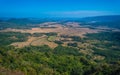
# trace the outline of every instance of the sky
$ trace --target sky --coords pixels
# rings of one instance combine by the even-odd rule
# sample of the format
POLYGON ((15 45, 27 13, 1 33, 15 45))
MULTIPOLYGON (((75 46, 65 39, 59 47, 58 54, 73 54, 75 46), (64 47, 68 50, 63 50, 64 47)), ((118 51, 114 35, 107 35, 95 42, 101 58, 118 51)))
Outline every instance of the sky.
POLYGON ((0 17, 38 17, 36 18, 43 17, 86 17, 93 16, 110 15, 120 15, 120 0, 0 0, 0 17))

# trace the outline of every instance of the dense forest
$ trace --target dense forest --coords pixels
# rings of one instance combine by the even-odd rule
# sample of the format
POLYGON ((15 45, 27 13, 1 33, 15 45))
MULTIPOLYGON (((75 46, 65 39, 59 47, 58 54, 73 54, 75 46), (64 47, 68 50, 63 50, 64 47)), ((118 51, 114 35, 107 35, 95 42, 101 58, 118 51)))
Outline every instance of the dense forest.
MULTIPOLYGON (((83 38, 80 38, 76 36, 72 37, 71 38, 75 41, 77 41, 83 43, 88 43, 92 45, 91 47, 86 47, 77 48, 77 43, 71 43, 67 45, 69 46, 61 46, 62 42, 58 41, 56 41, 54 42, 60 44, 55 48, 53 49, 46 45, 38 46, 32 46, 32 45, 22 48, 14 48, 16 47, 9 45, 13 42, 19 42, 26 41, 28 36, 41 36, 40 34, 18 33, 20 32, 2 32, 4 33, 0 33, 0 75, 120 75, 120 46, 120 32, 105 32, 88 34, 84 35, 87 37, 83 38), (89 53, 87 54, 82 53, 80 50, 84 50, 82 49, 87 50, 85 49, 89 50, 91 49, 95 52, 90 55, 89 53), (105 59, 101 60, 96 60, 98 59, 93 60, 93 56, 95 56, 98 55, 105 57, 105 59)), ((47 33, 46 35, 50 36, 53 35, 57 35, 54 33, 47 33)))

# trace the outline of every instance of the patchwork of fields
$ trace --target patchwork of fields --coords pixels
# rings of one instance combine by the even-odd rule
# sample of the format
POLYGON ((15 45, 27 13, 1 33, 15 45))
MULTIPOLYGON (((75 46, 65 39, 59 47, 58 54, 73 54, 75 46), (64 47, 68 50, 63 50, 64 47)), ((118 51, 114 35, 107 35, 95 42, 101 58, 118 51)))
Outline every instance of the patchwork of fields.
POLYGON ((40 27, 36 28, 28 29, 14 29, 10 28, 3 30, 0 31, 1 32, 16 32, 27 33, 34 34, 34 33, 38 34, 42 34, 42 36, 37 37, 29 36, 27 41, 23 42, 17 42, 10 44, 12 45, 19 48, 31 45, 35 46, 46 45, 50 46, 52 48, 58 47, 56 46, 59 45, 54 42, 55 41, 68 40, 64 42, 63 41, 63 46, 68 46, 66 45, 70 42, 72 42, 71 38, 69 38, 71 36, 77 36, 81 38, 84 37, 85 34, 88 33, 97 33, 103 30, 96 29, 92 29, 84 27, 79 27, 81 26, 77 23, 72 22, 74 23, 66 23, 66 26, 64 26, 60 24, 55 23, 55 25, 53 22, 49 22, 47 23, 40 24, 40 27), (49 36, 43 35, 46 33, 55 33, 58 35, 54 36, 49 36), (69 37, 65 38, 67 37, 60 37, 62 36, 69 36, 69 37))

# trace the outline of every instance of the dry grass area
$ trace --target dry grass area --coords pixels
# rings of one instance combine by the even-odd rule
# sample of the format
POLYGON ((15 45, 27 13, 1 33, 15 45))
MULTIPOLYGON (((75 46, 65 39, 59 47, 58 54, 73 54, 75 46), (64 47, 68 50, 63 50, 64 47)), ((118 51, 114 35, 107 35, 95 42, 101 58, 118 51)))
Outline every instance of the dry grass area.
POLYGON ((31 41, 31 45, 36 46, 44 45, 48 45, 49 47, 53 48, 57 47, 57 44, 53 42, 50 42, 46 39, 48 38, 41 38, 37 39, 32 42, 31 41))
POLYGON ((104 60, 106 58, 104 56, 96 55, 92 58, 95 60, 104 60))
MULTIPOLYGON (((79 24, 74 22, 70 22, 66 23, 66 26, 60 25, 62 24, 52 23, 49 22, 47 23, 48 22, 44 23, 42 25, 43 27, 34 28, 28 29, 13 29, 9 28, 4 30, 1 30, 0 32, 15 32, 28 33, 32 33, 30 34, 37 33, 51 33, 49 32, 57 33, 57 37, 54 39, 58 40, 62 40, 66 39, 70 41, 67 41, 69 42, 72 40, 68 38, 64 38, 60 37, 61 35, 76 36, 84 37, 84 34, 89 33, 96 33, 102 30, 95 29, 83 28, 79 27, 79 24)), ((52 41, 49 41, 47 36, 38 37, 34 37, 32 36, 30 37, 29 37, 27 41, 23 42, 16 42, 11 44, 11 45, 15 45, 14 46, 19 48, 31 45, 37 46, 42 45, 47 45, 51 47, 52 48, 54 48, 58 45, 52 41)), ((66 46, 67 44, 67 42, 63 44, 64 45, 66 46)), ((52 40, 54 40, 53 37, 52 40)), ((49 39, 51 39, 50 37, 49 39)))
POLYGON ((49 25, 53 27, 54 28, 48 28, 49 26, 48 24, 48 27, 44 28, 39 28, 25 29, 14 29, 8 28, 10 29, 3 30, 0 32, 11 32, 9 31, 13 32, 17 32, 28 33, 34 34, 32 33, 47 33, 54 32, 59 34, 57 35, 63 35, 76 36, 84 37, 83 34, 90 33, 96 33, 100 31, 102 31, 97 29, 95 30, 96 29, 82 28, 78 27, 78 25, 79 24, 75 23, 70 24, 72 23, 69 24, 75 27, 68 27, 69 23, 67 23, 67 26, 64 26, 59 24, 49 25))
POLYGON ((16 70, 13 71, 13 70, 6 69, 1 67, 0 70, 0 75, 24 75, 24 73, 20 71, 16 70))
POLYGON ((27 46, 28 46, 32 43, 31 42, 37 39, 37 37, 29 37, 27 41, 23 42, 17 42, 10 44, 16 47, 21 48, 27 46))
POLYGON ((23 42, 17 42, 10 44, 18 48, 20 48, 31 45, 36 46, 47 45, 52 48, 58 47, 57 46, 57 44, 53 42, 50 42, 46 39, 48 38, 44 36, 40 37, 29 37, 27 41, 23 42))

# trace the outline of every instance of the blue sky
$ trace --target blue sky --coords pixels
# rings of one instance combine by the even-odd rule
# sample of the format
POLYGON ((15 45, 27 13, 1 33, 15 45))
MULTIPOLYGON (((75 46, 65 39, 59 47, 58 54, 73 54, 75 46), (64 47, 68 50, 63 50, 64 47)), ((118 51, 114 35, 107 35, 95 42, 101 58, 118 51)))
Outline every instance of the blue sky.
POLYGON ((83 17, 92 16, 109 15, 120 15, 120 0, 0 0, 0 17, 83 17))

